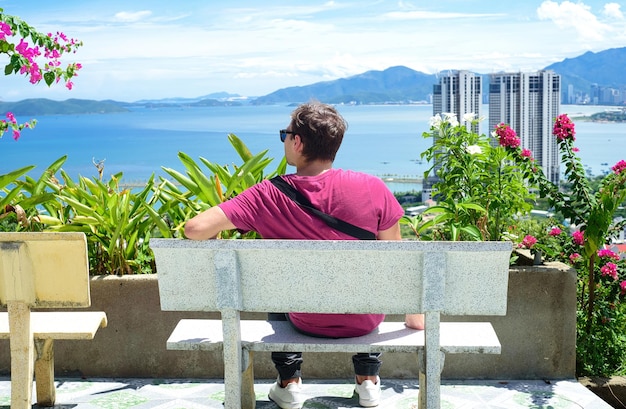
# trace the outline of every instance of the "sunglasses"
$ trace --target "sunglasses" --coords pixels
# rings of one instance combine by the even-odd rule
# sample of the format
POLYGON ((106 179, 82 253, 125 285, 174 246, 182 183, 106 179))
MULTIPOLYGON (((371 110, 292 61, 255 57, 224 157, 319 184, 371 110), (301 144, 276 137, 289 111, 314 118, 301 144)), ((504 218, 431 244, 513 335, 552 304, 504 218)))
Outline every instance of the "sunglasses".
POLYGON ((295 132, 289 131, 285 129, 283 129, 279 131, 280 140, 284 143, 288 134, 295 134, 295 132))

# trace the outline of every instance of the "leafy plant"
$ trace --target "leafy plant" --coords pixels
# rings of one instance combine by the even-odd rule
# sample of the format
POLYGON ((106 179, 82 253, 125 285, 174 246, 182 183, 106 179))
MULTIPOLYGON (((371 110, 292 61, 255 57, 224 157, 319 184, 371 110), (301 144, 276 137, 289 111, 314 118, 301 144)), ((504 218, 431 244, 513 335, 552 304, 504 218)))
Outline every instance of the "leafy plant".
POLYGON ((148 215, 146 208, 152 202, 153 176, 149 179, 145 187, 138 192, 127 189, 120 189, 119 184, 122 174, 113 175, 107 183, 95 178, 79 177, 78 182, 74 182, 65 172, 61 170, 64 185, 55 179, 49 180, 49 185, 55 192, 57 200, 54 204, 48 203, 48 216, 41 220, 49 225, 49 230, 60 231, 76 231, 85 233, 87 237, 90 267, 93 274, 112 274, 149 273, 154 269, 153 258, 148 245, 154 226, 148 215))
MULTIPOLYGON (((186 170, 185 174, 170 168, 163 168, 183 189, 179 188, 175 183, 165 180, 158 186, 159 192, 158 196, 161 206, 158 211, 150 213, 164 237, 170 237, 169 229, 173 230, 177 236, 181 236, 185 221, 209 207, 215 206, 233 197, 266 178, 285 173, 286 169, 286 158, 282 159, 276 170, 267 175, 263 173, 272 160, 266 157, 267 149, 253 156, 243 141, 233 134, 228 134, 229 141, 244 163, 240 166, 232 165, 232 169, 227 165, 218 165, 200 156, 200 161, 209 171, 208 176, 198 163, 185 153, 179 152, 178 156, 186 170), (162 223, 167 219, 167 224, 162 223)), ((241 237, 238 232, 222 232, 223 238, 230 238, 241 237)), ((256 237, 256 233, 250 232, 243 236, 250 239, 256 237)))
MULTIPOLYGON (((620 345, 621 351, 626 350, 626 339, 624 335, 624 315, 626 311, 622 301, 626 293, 626 280, 619 280, 619 271, 626 266, 619 259, 612 262, 605 260, 605 247, 624 226, 623 222, 614 222, 614 215, 626 198, 626 161, 620 161, 612 168, 613 172, 604 177, 597 192, 594 195, 574 145, 575 137, 575 124, 564 114, 556 118, 553 133, 556 138, 565 168, 566 179, 571 189, 568 195, 563 194, 555 184, 551 183, 532 161, 532 156, 520 149, 517 143, 508 143, 501 137, 500 142, 533 183, 539 187, 541 197, 547 197, 550 204, 575 226, 575 231, 560 244, 563 252, 562 260, 575 266, 578 272, 578 301, 577 358, 579 374, 607 375, 617 370, 626 359, 623 351, 610 357, 598 350, 599 346, 608 347, 604 342, 620 345), (615 315, 616 310, 621 316, 615 315)), ((507 126, 501 125, 501 135, 515 133, 507 126)))
POLYGON ((507 237, 508 229, 520 214, 527 214, 532 208, 531 203, 535 196, 530 192, 523 174, 513 162, 509 152, 492 138, 472 132, 469 129, 481 120, 473 114, 468 114, 463 118, 464 124, 459 123, 455 114, 444 114, 443 117, 437 115, 431 119, 430 131, 422 135, 427 138, 433 138, 433 145, 420 155, 433 164, 424 174, 424 179, 435 177, 432 194, 439 204, 433 208, 427 209, 425 213, 437 213, 436 217, 425 222, 421 229, 433 228, 438 239, 457 240, 501 240, 507 237))
POLYGON ((0 176, 0 229, 3 231, 17 231, 22 226, 26 224, 27 218, 23 208, 16 203, 21 200, 22 194, 18 179, 36 166, 27 166, 0 176))

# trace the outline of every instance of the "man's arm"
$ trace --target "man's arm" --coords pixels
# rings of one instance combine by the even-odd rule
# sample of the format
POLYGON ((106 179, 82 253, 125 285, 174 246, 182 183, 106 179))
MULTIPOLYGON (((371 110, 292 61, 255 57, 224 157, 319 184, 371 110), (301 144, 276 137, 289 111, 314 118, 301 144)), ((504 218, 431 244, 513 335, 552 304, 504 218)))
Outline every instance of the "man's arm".
POLYGON ((227 217, 220 207, 214 206, 202 212, 186 222, 184 230, 184 233, 187 238, 195 240, 199 240, 214 239, 221 231, 237 228, 227 217))
MULTIPOLYGON (((378 240, 401 240, 401 232, 399 223, 397 223, 389 229, 378 232, 378 240)), ((407 314, 405 318, 405 325, 410 328, 417 329, 424 329, 424 314, 407 314)))

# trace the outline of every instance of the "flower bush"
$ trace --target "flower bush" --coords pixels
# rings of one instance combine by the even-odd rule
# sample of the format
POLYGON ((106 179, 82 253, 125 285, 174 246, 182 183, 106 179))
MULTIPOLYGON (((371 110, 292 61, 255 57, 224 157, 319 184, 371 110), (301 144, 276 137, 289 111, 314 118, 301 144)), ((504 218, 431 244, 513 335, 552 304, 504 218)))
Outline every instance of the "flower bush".
POLYGON ((608 247, 626 223, 614 221, 616 212, 626 199, 626 161, 621 160, 612 167, 613 172, 604 177, 596 191, 592 189, 575 147, 575 125, 567 115, 559 115, 554 122, 553 135, 556 139, 564 169, 566 191, 549 180, 535 160, 531 151, 523 147, 521 139, 511 127, 503 123, 496 126, 489 137, 468 131, 479 120, 473 115, 464 116, 462 125, 452 113, 432 117, 430 131, 423 136, 433 138, 433 146, 421 154, 434 165, 423 176, 435 176, 432 195, 438 203, 416 218, 404 217, 402 221, 424 239, 426 233, 433 238, 449 240, 470 239, 495 240, 510 239, 534 253, 541 253, 545 259, 561 261, 575 267, 577 274, 577 370, 579 374, 608 375, 626 372, 626 303, 622 302, 626 294, 626 261, 608 247), (537 198, 546 200, 549 207, 563 223, 554 218, 539 222, 526 217, 537 198))
POLYGON ((540 243, 531 243, 525 239, 521 244, 528 248, 537 247, 544 250, 548 257, 562 261, 575 267, 578 273, 577 360, 579 374, 608 375, 621 370, 626 361, 626 305, 622 302, 626 293, 626 280, 620 278, 620 271, 624 271, 626 264, 619 256, 607 247, 624 227, 625 222, 616 222, 613 216, 626 199, 626 162, 622 160, 612 167, 613 172, 604 177, 597 192, 593 192, 577 153, 578 149, 574 146, 575 138, 575 125, 566 114, 556 117, 553 133, 557 140, 565 170, 566 183, 571 187, 566 194, 547 179, 541 170, 533 162, 531 157, 512 138, 513 131, 506 125, 500 124, 495 132, 501 146, 505 147, 529 181, 532 186, 538 186, 540 197, 546 197, 551 207, 571 223, 573 230, 570 234, 561 226, 552 227, 549 234, 550 239, 540 243))
MULTIPOLYGON (((18 74, 28 78, 31 84, 39 84, 42 80, 49 86, 64 81, 66 87, 71 90, 73 86, 72 78, 76 76, 82 67, 80 63, 69 63, 62 69, 60 58, 65 53, 75 53, 78 47, 82 46, 82 42, 69 38, 62 32, 43 34, 17 17, 5 14, 4 10, 0 8, 0 53, 5 55, 10 59, 4 70, 5 75, 18 74)), ((33 120, 19 124, 11 112, 6 114, 6 120, 0 120, 0 137, 11 129, 13 138, 17 140, 20 136, 22 130, 26 128, 33 128, 37 122, 33 120)))
MULTIPOLYGON (((455 240, 501 240, 507 237, 509 226, 513 225, 518 214, 527 214, 532 208, 531 203, 534 197, 524 180, 524 174, 520 172, 512 157, 513 153, 502 146, 495 144, 489 136, 475 134, 468 129, 478 124, 481 119, 472 114, 465 115, 461 124, 454 114, 435 115, 431 120, 429 132, 422 134, 427 138, 433 138, 433 145, 420 155, 434 165, 424 173, 424 179, 435 177, 432 194, 438 204, 426 210, 423 215, 435 214, 434 218, 426 221, 413 229, 424 238, 426 234, 438 239, 455 240)), ((519 146, 519 140, 504 129, 507 146, 519 146)), ((411 224, 410 218, 404 218, 402 223, 411 224)))

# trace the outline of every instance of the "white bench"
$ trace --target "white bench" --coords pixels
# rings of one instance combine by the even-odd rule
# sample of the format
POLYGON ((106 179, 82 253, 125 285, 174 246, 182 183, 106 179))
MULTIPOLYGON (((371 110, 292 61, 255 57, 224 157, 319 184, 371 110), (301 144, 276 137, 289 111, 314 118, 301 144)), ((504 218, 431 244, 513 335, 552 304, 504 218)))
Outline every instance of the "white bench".
POLYGON ((255 407, 252 366, 253 351, 352 352, 416 352, 420 367, 420 408, 440 408, 440 378, 445 353, 500 353, 500 343, 490 323, 440 323, 440 315, 506 315, 509 259, 513 244, 506 242, 330 241, 272 240, 219 240, 197 241, 170 239, 152 239, 150 245, 155 254, 162 311, 220 311, 222 320, 181 320, 167 342, 167 349, 192 350, 223 350, 224 362, 225 404, 226 409, 255 407), (424 331, 408 329, 400 322, 385 322, 374 333, 358 338, 332 339, 310 337, 297 333, 286 322, 240 321, 240 311, 262 312, 379 313, 392 314, 425 313, 426 327, 424 331))
POLYGON ((37 402, 39 406, 53 406, 56 399, 54 380, 54 339, 93 339, 98 328, 107 326, 106 313, 97 311, 31 312, 31 308, 61 308, 88 307, 90 303, 89 274, 86 237, 83 233, 25 233, 0 233, 0 306, 7 306, 7 312, 0 312, 0 339, 9 339, 11 358, 11 408, 31 409, 33 374, 36 380, 37 402))

